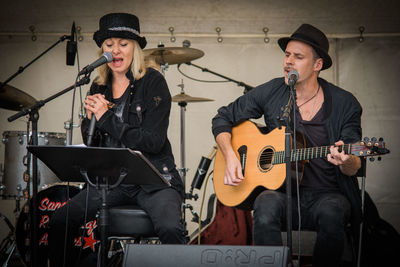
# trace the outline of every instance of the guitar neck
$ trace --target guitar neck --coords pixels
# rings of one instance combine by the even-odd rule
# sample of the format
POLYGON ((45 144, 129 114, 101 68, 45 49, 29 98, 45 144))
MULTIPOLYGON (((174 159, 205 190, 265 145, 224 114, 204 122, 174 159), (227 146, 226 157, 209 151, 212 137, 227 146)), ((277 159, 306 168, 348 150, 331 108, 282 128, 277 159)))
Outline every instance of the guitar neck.
MULTIPOLYGON (((300 149, 292 150, 291 153, 290 161, 293 162, 297 160, 299 161, 310 160, 320 158, 326 158, 327 156, 330 152, 330 146, 321 146, 319 147, 302 148, 300 149)), ((278 152, 274 152, 274 157, 273 164, 280 164, 285 162, 285 151, 276 151, 278 152)), ((344 151, 346 155, 347 154, 352 154, 352 145, 350 144, 343 144, 345 145, 338 146, 339 150, 340 151, 344 151)))

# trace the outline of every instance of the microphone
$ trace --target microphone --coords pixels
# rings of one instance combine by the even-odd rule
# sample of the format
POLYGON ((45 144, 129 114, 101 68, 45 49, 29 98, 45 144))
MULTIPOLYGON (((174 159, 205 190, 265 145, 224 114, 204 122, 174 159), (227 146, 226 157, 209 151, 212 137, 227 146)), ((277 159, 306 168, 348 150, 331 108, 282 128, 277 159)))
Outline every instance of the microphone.
POLYGON ((191 189, 196 188, 200 190, 203 183, 205 177, 207 173, 211 162, 214 157, 217 150, 217 147, 215 146, 214 145, 207 158, 203 156, 200 162, 195 175, 192 182, 191 187, 191 189))
POLYGON ((104 52, 101 57, 91 64, 84 67, 78 74, 78 76, 90 73, 96 68, 106 63, 108 63, 112 61, 113 59, 113 57, 111 53, 109 52, 104 52))
POLYGON ((288 74, 288 85, 290 86, 294 86, 297 81, 299 77, 299 75, 297 71, 295 70, 291 70, 288 74))
POLYGON ((96 120, 94 113, 92 113, 92 116, 89 127, 87 139, 87 146, 91 146, 92 142, 92 138, 94 133, 94 131, 96 120))
POLYGON ((66 51, 66 64, 70 66, 72 66, 75 64, 75 60, 77 49, 77 43, 75 40, 75 34, 76 30, 75 26, 75 22, 73 22, 71 29, 71 36, 69 36, 69 41, 67 42, 66 51))

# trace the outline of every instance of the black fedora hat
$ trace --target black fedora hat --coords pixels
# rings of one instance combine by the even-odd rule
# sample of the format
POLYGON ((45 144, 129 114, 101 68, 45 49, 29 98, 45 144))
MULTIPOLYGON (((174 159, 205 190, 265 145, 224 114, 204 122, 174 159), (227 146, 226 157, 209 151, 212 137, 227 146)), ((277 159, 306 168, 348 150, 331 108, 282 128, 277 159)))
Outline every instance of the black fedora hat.
POLYGON ((126 13, 110 13, 100 18, 99 25, 99 30, 94 33, 93 38, 98 46, 99 48, 106 39, 114 37, 121 38, 137 40, 139 44, 142 49, 146 46, 147 42, 145 38, 140 36, 140 30, 139 19, 134 15, 126 13))
POLYGON ((291 40, 295 40, 303 42, 313 47, 317 53, 323 60, 323 65, 322 70, 327 69, 332 65, 332 61, 328 53, 329 49, 329 42, 325 34, 321 31, 315 27, 309 24, 303 24, 289 37, 281 38, 277 41, 282 50, 285 51, 287 45, 291 40))

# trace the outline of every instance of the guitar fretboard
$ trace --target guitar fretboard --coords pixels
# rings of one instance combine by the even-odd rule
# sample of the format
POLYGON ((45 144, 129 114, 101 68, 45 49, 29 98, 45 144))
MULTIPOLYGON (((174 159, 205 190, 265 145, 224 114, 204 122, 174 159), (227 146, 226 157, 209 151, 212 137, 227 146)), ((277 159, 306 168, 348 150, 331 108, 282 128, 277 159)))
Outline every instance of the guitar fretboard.
MULTIPOLYGON (((330 146, 322 146, 320 147, 315 147, 296 149, 296 153, 293 149, 291 152, 291 156, 290 158, 291 162, 298 160, 298 161, 315 159, 318 158, 326 158, 327 156, 330 152, 330 146)), ((285 162, 285 151, 276 151, 278 152, 274 152, 273 160, 272 164, 280 164, 285 162)), ((339 151, 343 151, 347 154, 351 154, 351 149, 352 145, 350 144, 344 144, 346 145, 339 146, 339 151)))

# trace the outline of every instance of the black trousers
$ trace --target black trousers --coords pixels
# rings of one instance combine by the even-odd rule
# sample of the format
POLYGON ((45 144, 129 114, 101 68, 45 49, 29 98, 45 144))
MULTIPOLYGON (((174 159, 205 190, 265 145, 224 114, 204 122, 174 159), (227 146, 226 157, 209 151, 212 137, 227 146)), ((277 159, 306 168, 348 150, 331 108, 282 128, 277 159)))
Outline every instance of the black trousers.
MULTIPOLYGON (((327 193, 308 191, 302 191, 300 195, 301 225, 301 229, 317 231, 317 239, 314 247, 313 258, 313 266, 339 266, 343 252, 345 243, 345 228, 350 218, 351 207, 349 202, 345 196, 339 193, 327 193)), ((254 204, 253 236, 255 245, 273 245, 282 246, 282 241, 281 230, 286 230, 286 194, 278 191, 274 191, 266 190, 257 197, 254 204)), ((292 221, 293 229, 298 229, 297 199, 293 196, 292 211, 292 221)))
MULTIPOLYGON (((49 226, 49 255, 51 266, 63 266, 64 257, 66 262, 65 266, 96 266, 96 252, 98 252, 100 235, 96 233, 97 229, 96 215, 101 205, 101 192, 91 187, 83 190, 69 201, 66 205, 57 210, 51 218, 49 226), (83 229, 85 214, 85 205, 88 192, 88 196, 86 229, 83 229), (68 223, 68 234, 66 240, 67 245, 64 248, 66 223, 68 223), (83 243, 80 236, 83 235, 83 243)), ((180 194, 174 188, 169 188, 157 191, 151 193, 147 193, 138 186, 121 186, 109 191, 107 197, 107 205, 110 207, 127 204, 134 204, 139 206, 147 212, 153 223, 156 233, 163 244, 185 244, 184 229, 181 218, 181 211, 182 199, 180 194)))

